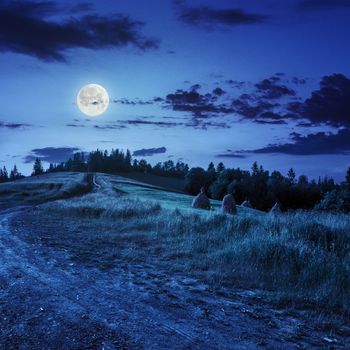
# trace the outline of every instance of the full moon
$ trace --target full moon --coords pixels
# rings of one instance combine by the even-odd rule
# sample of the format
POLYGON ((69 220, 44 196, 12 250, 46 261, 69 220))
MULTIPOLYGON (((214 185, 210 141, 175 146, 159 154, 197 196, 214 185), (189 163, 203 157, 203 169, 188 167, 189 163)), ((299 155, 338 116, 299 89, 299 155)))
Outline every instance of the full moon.
POLYGON ((81 112, 89 116, 97 116, 103 114, 107 109, 109 105, 109 96, 105 88, 97 84, 89 84, 81 88, 77 96, 77 104, 81 112))

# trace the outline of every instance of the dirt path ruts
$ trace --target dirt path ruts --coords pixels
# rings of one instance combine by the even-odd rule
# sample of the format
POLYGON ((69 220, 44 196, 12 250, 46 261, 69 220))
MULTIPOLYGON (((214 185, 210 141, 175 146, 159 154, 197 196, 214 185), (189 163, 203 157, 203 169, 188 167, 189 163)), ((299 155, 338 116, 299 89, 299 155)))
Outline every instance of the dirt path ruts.
MULTIPOLYGON (((10 231, 9 221, 26 208, 18 207, 0 213, 0 320, 0 348, 13 349, 105 349, 139 348, 152 349, 268 349, 327 348, 328 344, 336 348, 349 348, 348 339, 339 339, 332 344, 322 338, 329 335, 313 331, 302 318, 294 317, 283 311, 269 308, 252 298, 251 293, 237 292, 227 296, 213 295, 207 286, 193 279, 178 275, 170 275, 153 264, 137 265, 124 265, 106 272, 73 264, 66 253, 40 246, 32 246, 18 238, 15 232, 10 231)), ((99 189, 98 179, 94 178, 95 191, 99 189)))

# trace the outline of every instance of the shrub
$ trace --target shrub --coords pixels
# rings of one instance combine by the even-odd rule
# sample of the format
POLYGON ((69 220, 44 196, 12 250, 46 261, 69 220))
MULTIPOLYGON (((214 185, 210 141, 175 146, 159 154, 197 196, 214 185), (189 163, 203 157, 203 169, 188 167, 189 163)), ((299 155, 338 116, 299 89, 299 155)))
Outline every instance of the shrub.
POLYGON ((327 193, 325 196, 315 207, 316 210, 324 211, 343 212, 347 213, 350 212, 350 194, 348 190, 346 189, 337 189, 327 193))

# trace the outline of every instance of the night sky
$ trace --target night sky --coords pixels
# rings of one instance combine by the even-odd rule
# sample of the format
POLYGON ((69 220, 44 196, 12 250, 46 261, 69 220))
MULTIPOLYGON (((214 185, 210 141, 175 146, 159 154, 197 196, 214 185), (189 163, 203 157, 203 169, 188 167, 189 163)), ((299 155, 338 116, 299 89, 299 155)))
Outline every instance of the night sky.
POLYGON ((0 1, 0 66, 1 88, 0 137, 0 166, 6 165, 9 170, 15 163, 23 174, 30 174, 34 158, 40 157, 47 168, 49 162, 61 162, 77 151, 87 152, 96 149, 129 148, 139 160, 142 156, 152 163, 171 159, 188 162, 190 166, 207 166, 209 162, 224 162, 226 166, 248 169, 255 160, 270 170, 276 169, 284 173, 292 166, 299 176, 302 172, 312 178, 328 175, 342 182, 350 159, 350 0, 225 0, 211 1, 131 0, 125 1, 101 0, 93 2, 65 1, 0 1), (112 101, 106 113, 98 117, 88 117, 81 113, 75 103, 79 88, 89 83, 96 83, 105 87, 112 101))

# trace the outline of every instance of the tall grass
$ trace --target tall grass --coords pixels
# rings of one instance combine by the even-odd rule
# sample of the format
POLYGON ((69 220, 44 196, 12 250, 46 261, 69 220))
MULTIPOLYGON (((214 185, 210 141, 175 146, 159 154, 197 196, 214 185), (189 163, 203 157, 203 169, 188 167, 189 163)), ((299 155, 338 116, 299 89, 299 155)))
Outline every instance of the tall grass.
MULTIPOLYGON (((131 199, 126 196, 121 196, 112 200, 104 195, 96 193, 85 196, 85 198, 48 204, 53 210, 75 218, 87 218, 95 223, 97 227, 102 227, 104 223, 115 223, 115 227, 122 228, 128 227, 132 232, 141 232, 152 241, 162 242, 163 249, 156 251, 160 260, 172 266, 204 279, 213 286, 237 286, 247 288, 257 288, 271 292, 276 297, 303 303, 313 303, 332 310, 337 309, 350 312, 350 216, 343 214, 327 214, 315 212, 298 212, 271 217, 267 215, 262 216, 246 215, 229 216, 217 213, 210 213, 199 211, 164 210, 156 202, 145 202, 131 199)), ((145 256, 145 249, 152 249, 148 245, 134 250, 132 254, 145 256)))

